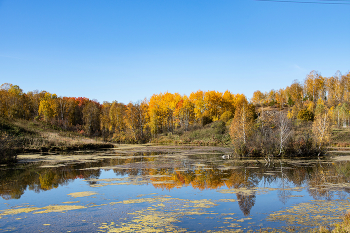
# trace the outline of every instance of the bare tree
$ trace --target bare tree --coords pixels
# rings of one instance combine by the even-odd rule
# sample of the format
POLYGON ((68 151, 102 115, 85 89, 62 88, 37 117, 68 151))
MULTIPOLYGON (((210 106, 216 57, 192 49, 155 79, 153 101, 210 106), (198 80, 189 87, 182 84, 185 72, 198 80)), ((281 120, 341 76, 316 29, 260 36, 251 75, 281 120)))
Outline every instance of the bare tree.
POLYGON ((283 150, 284 145, 287 140, 291 134, 292 132, 291 123, 289 118, 288 120, 287 114, 281 111, 277 114, 277 120, 279 135, 279 154, 281 154, 283 150))

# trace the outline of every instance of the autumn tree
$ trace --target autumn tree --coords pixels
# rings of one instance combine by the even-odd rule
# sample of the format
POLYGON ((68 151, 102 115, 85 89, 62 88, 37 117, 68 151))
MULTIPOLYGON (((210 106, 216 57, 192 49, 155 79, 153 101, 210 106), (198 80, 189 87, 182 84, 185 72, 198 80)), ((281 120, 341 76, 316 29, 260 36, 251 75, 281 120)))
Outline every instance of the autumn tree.
POLYGON ((100 118, 100 126, 101 134, 104 140, 110 135, 110 119, 109 115, 110 109, 112 104, 106 101, 101 105, 100 118))
POLYGON ((110 131, 114 133, 113 136, 114 139, 120 142, 125 140, 125 130, 126 126, 124 118, 126 109, 126 106, 122 103, 118 103, 117 101, 113 101, 111 106, 110 109, 109 115, 110 119, 110 131))
POLYGON ((254 114, 251 107, 247 104, 243 104, 243 106, 236 109, 234 118, 233 119, 230 128, 230 134, 232 142, 235 148, 235 152, 240 155, 246 155, 247 153, 247 144, 250 137, 253 132, 254 114))
POLYGON ((98 133, 100 128, 100 108, 99 103, 98 103, 94 101, 90 101, 85 105, 83 109, 84 129, 86 134, 88 135, 92 135, 98 133))
POLYGON ((315 119, 312 127, 312 131, 314 135, 316 145, 320 150, 322 146, 328 142, 329 142, 331 133, 330 131, 331 129, 331 122, 330 118, 329 109, 325 105, 323 101, 323 100, 319 99, 316 108, 315 115, 315 119))
POLYGON ((26 96, 22 89, 17 85, 13 85, 8 83, 5 83, 1 85, 0 89, 1 99, 0 108, 4 117, 11 118, 20 118, 24 119, 26 116, 26 108, 24 108, 27 104, 26 96))
POLYGON ((190 124, 191 123, 194 121, 194 105, 186 95, 184 95, 182 99, 182 100, 177 103, 176 111, 175 113, 178 120, 182 128, 186 131, 187 131, 190 124))
POLYGON ((266 97, 265 94, 258 90, 253 93, 253 97, 251 98, 251 102, 256 105, 261 105, 266 101, 266 97))
POLYGON ((345 84, 344 80, 342 84, 341 79, 341 74, 338 70, 335 75, 327 79, 327 83, 326 87, 327 93, 327 100, 328 106, 334 106, 339 104, 343 101, 344 91, 344 84, 345 84))
POLYGON ((340 118, 341 118, 343 123, 343 127, 345 127, 350 124, 349 123, 350 112, 348 104, 345 102, 341 105, 340 112, 340 118))
POLYGON ((274 106, 276 102, 276 91, 272 89, 273 90, 268 91, 270 92, 265 93, 267 105, 268 103, 270 106, 274 106))
POLYGON ((203 115, 206 109, 206 104, 204 100, 204 92, 200 90, 196 91, 198 92, 192 92, 189 97, 190 101, 193 103, 194 107, 193 111, 194 111, 196 121, 201 123, 202 125, 203 123, 203 115))
POLYGON ((57 101, 57 95, 55 94, 51 94, 47 92, 46 92, 43 98, 40 102, 39 109, 39 113, 43 118, 46 122, 52 121, 57 115, 57 108, 58 110, 57 101))
POLYGON ((30 114, 29 118, 33 119, 37 119, 39 116, 39 111, 40 101, 44 98, 46 91, 42 91, 40 92, 37 90, 33 91, 29 91, 27 94, 28 102, 30 103, 29 105, 30 107, 29 112, 30 110, 30 114))
POLYGON ((315 103, 319 98, 323 99, 325 98, 326 86, 325 78, 322 77, 318 72, 313 70, 307 76, 304 82, 304 85, 305 95, 307 98, 315 103))
POLYGON ((141 101, 134 103, 130 103, 127 105, 125 118, 126 120, 126 124, 127 128, 131 131, 133 139, 136 141, 144 141, 145 139, 144 135, 145 133, 145 128, 147 124, 147 114, 148 110, 147 108, 148 106, 146 101, 141 101))
POLYGON ((227 90, 223 93, 222 97, 222 101, 221 106, 222 106, 221 115, 226 112, 230 112, 230 113, 234 114, 236 105, 236 96, 229 91, 227 90))
POLYGON ((285 90, 281 88, 282 89, 278 89, 280 90, 276 91, 275 97, 276 95, 276 101, 279 105, 282 110, 287 101, 286 94, 285 90))
POLYGON ((221 93, 217 91, 206 91, 204 95, 204 100, 206 107, 206 109, 205 114, 213 121, 215 121, 219 119, 222 112, 222 101, 223 101, 222 97, 222 93, 221 93))
POLYGON ((285 92, 286 92, 286 96, 288 96, 287 104, 291 107, 298 103, 301 103, 303 99, 303 86, 296 80, 295 79, 291 86, 286 87, 285 92))

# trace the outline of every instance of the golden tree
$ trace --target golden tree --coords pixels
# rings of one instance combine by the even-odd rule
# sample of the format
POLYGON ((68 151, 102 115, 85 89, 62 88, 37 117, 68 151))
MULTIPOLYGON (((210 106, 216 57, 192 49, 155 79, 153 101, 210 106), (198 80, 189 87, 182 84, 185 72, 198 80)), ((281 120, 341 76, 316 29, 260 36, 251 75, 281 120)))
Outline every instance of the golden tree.
POLYGON ((326 90, 326 85, 325 78, 322 77, 318 72, 313 70, 313 71, 310 72, 306 78, 304 83, 304 87, 305 95, 312 101, 316 103, 316 102, 319 98, 324 99, 326 90))
POLYGON ((195 116, 196 121, 202 123, 203 123, 203 114, 206 109, 206 105, 204 99, 204 92, 200 90, 196 91, 198 92, 192 92, 189 97, 190 101, 194 104, 194 109, 193 109, 195 116))
POLYGON ((258 90, 254 92, 253 95, 252 99, 251 100, 253 104, 260 104, 260 105, 264 103, 266 98, 265 94, 264 94, 260 91, 258 90))
POLYGON ((207 107, 206 110, 206 114, 213 120, 211 121, 215 121, 219 119, 222 112, 222 101, 223 103, 222 93, 217 91, 207 91, 204 95, 204 100, 207 107))
POLYGON ((246 146, 250 136, 252 135, 253 131, 254 115, 252 110, 247 104, 243 104, 242 107, 237 108, 235 112, 235 115, 232 121, 230 128, 230 133, 231 139, 235 149, 235 152, 240 155, 244 155, 247 153, 246 148, 246 146))
POLYGON ((313 123, 312 130, 313 134, 314 134, 316 146, 320 147, 319 148, 319 149, 330 140, 331 132, 331 122, 330 113, 329 109, 325 106, 323 100, 319 99, 317 104, 316 109, 315 119, 313 123))
POLYGON ((57 99, 57 95, 55 94, 51 94, 47 92, 44 97, 40 102, 39 109, 39 111, 38 111, 41 116, 43 116, 44 120, 47 121, 53 120, 53 118, 57 116, 58 113, 57 108, 58 110, 57 99))

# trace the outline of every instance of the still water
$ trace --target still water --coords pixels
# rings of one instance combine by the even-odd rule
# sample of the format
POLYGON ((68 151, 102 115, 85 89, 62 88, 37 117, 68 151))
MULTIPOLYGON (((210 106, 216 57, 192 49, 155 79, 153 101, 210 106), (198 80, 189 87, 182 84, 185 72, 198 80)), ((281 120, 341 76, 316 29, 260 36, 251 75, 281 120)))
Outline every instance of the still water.
POLYGON ((223 156, 229 152, 228 148, 210 147, 141 146, 137 147, 122 146, 115 149, 73 152, 68 154, 27 154, 19 156, 19 163, 13 167, 0 166, 0 231, 27 232, 226 232, 258 232, 262 230, 284 232, 292 232, 309 231, 321 225, 329 225, 340 220, 343 214, 350 209, 349 191, 350 169, 350 162, 335 160, 331 158, 311 159, 275 159, 269 163, 263 158, 236 159, 223 156))

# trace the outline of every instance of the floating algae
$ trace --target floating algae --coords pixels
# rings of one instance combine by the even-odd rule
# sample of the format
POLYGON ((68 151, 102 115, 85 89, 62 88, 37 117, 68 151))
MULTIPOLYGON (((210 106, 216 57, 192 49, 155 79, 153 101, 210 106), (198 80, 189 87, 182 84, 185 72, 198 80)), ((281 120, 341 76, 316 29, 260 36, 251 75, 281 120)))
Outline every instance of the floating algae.
MULTIPOLYGON (((183 232, 188 231, 173 224, 181 221, 181 218, 185 217, 189 219, 194 219, 189 216, 198 215, 217 215, 218 213, 208 211, 208 209, 218 205, 217 202, 230 202, 237 201, 234 199, 222 199, 216 200, 204 199, 194 200, 175 198, 165 195, 152 198, 145 198, 131 199, 118 202, 112 202, 111 205, 124 204, 129 205, 145 203, 153 204, 153 205, 137 211, 128 213, 129 215, 134 216, 129 222, 124 222, 116 224, 115 223, 105 224, 101 224, 100 231, 111 232, 183 232)), ((233 224, 231 221, 237 221, 233 217, 227 217, 226 221, 230 221, 225 223, 229 224, 233 224)), ((234 213, 229 213, 225 215, 234 215, 234 213)), ((123 219, 120 218, 119 221, 123 219)))
POLYGON ((86 191, 84 192, 78 192, 67 194, 68 195, 69 195, 75 198, 80 197, 85 197, 95 195, 98 193, 90 191, 86 191))
POLYGON ((79 203, 81 201, 68 201, 66 202, 61 202, 64 204, 70 204, 75 203, 79 203))
POLYGON ((161 196, 163 197, 132 199, 112 204, 128 204, 151 203, 159 203, 153 206, 128 214, 130 215, 136 215, 130 222, 117 224, 102 224, 100 227, 100 231, 115 232, 139 232, 185 232, 187 230, 176 226, 172 224, 181 221, 178 219, 184 216, 208 214, 217 214, 207 212, 203 209, 212 207, 216 205, 213 201, 205 199, 199 200, 192 200, 173 198, 166 196, 161 196))
POLYGON ((327 225, 332 224, 337 221, 340 221, 346 211, 350 210, 350 204, 349 200, 336 200, 332 201, 318 200, 313 200, 313 201, 299 204, 283 210, 275 212, 269 215, 267 219, 269 221, 283 221, 291 225, 299 224, 301 225, 312 226, 327 225))
POLYGON ((141 197, 151 195, 157 195, 157 193, 152 193, 148 194, 142 194, 135 196, 137 197, 141 197))
POLYGON ((49 205, 49 206, 38 208, 40 207, 30 207, 11 209, 3 210, 0 214, 0 218, 1 220, 2 216, 10 215, 14 215, 24 213, 28 213, 33 212, 33 214, 38 214, 56 212, 65 212, 69 210, 74 210, 86 208, 87 207, 82 206, 72 205, 49 205))
POLYGON ((303 190, 305 188, 301 187, 288 187, 281 189, 283 188, 267 188, 257 187, 253 187, 251 188, 241 188, 223 189, 218 190, 216 191, 221 193, 228 194, 239 194, 245 196, 257 195, 266 194, 270 191, 277 191, 281 190, 288 191, 297 191, 299 192, 303 190))

